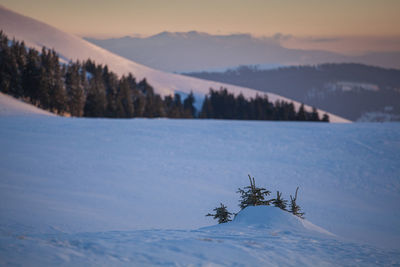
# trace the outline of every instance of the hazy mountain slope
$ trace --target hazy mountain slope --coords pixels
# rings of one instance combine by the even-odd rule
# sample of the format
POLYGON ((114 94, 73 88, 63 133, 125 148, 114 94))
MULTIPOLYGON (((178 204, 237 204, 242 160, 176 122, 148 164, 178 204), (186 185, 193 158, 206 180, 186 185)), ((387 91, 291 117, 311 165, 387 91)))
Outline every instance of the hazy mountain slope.
POLYGON ((4 94, 0 92, 0 116, 19 116, 23 115, 28 116, 41 115, 54 116, 54 114, 36 107, 30 104, 25 103, 16 99, 11 96, 4 94))
POLYGON ((133 38, 129 37, 101 40, 90 38, 85 38, 93 43, 122 56, 151 67, 155 67, 167 71, 195 71, 248 64, 276 63, 283 64, 295 64, 321 62, 325 62, 330 59, 337 58, 342 61, 347 57, 332 53, 321 51, 305 51, 285 48, 280 45, 278 41, 271 38, 257 39, 248 34, 218 35, 212 35, 193 31, 191 32, 179 32, 175 33, 167 32, 163 32, 156 35, 145 38, 133 38))
POLYGON ((306 50, 287 48, 280 43, 279 36, 257 38, 247 34, 215 35, 193 31, 189 32, 164 32, 148 37, 141 38, 128 36, 120 38, 105 39, 85 38, 91 42, 112 52, 150 67, 172 72, 205 71, 243 65, 268 64, 293 65, 307 65, 311 64, 353 62, 368 64, 385 67, 400 68, 400 51, 394 52, 382 52, 368 53, 358 56, 349 56, 321 50, 306 50))
MULTIPOLYGON (((226 87, 233 93, 238 94, 241 92, 246 96, 251 97, 261 93, 255 90, 216 82, 208 81, 180 75, 168 73, 149 68, 114 54, 92 44, 76 36, 61 31, 48 25, 27 17, 18 14, 3 7, 0 7, 0 27, 10 38, 14 37, 19 40, 24 40, 27 45, 39 49, 43 46, 50 48, 54 48, 66 61, 79 59, 83 60, 89 58, 93 59, 98 63, 107 64, 112 71, 120 75, 126 74, 130 72, 139 79, 146 78, 159 94, 164 95, 180 92, 188 93, 192 91, 197 95, 203 95, 209 92, 209 88, 215 88, 226 87)), ((289 99, 273 94, 268 94, 270 100, 274 101, 278 99, 289 101, 289 99)), ((347 121, 330 113, 330 118, 332 122, 343 122, 347 121)), ((295 106, 299 107, 299 103, 294 102, 295 106)))

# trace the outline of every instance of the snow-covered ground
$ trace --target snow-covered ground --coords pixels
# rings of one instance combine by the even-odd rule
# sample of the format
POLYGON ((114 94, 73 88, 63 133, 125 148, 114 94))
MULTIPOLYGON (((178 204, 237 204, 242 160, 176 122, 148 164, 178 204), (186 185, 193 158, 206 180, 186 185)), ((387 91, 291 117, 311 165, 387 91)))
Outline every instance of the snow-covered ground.
POLYGON ((147 230, 125 231, 92 232, 69 234, 64 233, 50 234, 4 235, 0 236, 0 244, 3 248, 0 253, 0 263, 5 265, 50 266, 58 265, 65 266, 396 266, 400 265, 400 259, 398 251, 381 249, 376 247, 349 242, 303 225, 302 220, 275 207, 248 207, 239 213, 236 219, 230 223, 194 230, 147 230))
MULTIPOLYGON (((258 94, 263 96, 265 93, 257 90, 216 82, 204 80, 176 74, 161 71, 147 67, 117 55, 84 40, 77 36, 63 32, 51 26, 33 19, 14 12, 0 5, 0 28, 9 38, 24 41, 27 46, 35 48, 41 51, 43 46, 54 49, 59 53, 61 58, 66 62, 70 60, 86 60, 89 58, 100 64, 108 65, 109 69, 121 76, 130 72, 139 80, 146 78, 153 87, 157 93, 163 96, 172 94, 177 92, 189 94, 192 90, 196 96, 208 94, 210 88, 218 89, 222 87, 230 89, 228 90, 237 95, 240 93, 247 97, 254 97, 258 94)), ((300 107, 300 103, 273 93, 268 93, 269 100, 273 102, 277 100, 282 100, 288 102, 293 102, 296 108, 300 107)), ((349 122, 349 121, 333 114, 328 113, 330 117, 330 122, 349 122)), ((321 118, 325 112, 319 109, 321 118)), ((311 111, 311 107, 305 106, 307 110, 311 111)))
POLYGON ((377 265, 400 265, 400 123, 371 124, 340 124, 206 120, 132 119, 82 119, 51 116, 0 116, 0 265, 162 265, 258 265, 377 265), (199 229, 216 223, 205 215, 222 202, 233 212, 239 212, 237 188, 248 184, 247 174, 255 176, 257 184, 273 191, 280 190, 286 199, 300 186, 298 202, 306 213, 306 219, 336 236, 326 235, 303 229, 319 229, 307 223, 301 225, 286 213, 265 217, 254 210, 231 224, 199 229))

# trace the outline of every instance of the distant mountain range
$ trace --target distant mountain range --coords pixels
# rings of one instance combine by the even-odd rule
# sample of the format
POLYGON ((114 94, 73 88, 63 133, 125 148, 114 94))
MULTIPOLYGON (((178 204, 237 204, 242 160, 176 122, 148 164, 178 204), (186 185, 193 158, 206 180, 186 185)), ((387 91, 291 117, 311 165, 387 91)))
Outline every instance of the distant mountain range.
POLYGON ((194 31, 188 32, 163 32, 156 35, 144 38, 134 37, 126 37, 100 40, 92 38, 84 38, 99 46, 126 58, 150 67, 170 72, 182 72, 212 70, 216 70, 243 65, 256 65, 260 64, 275 65, 303 65, 329 63, 360 63, 390 68, 400 68, 400 52, 372 52, 359 56, 348 56, 336 53, 318 50, 289 49, 282 46, 277 37, 270 37, 256 38, 248 34, 214 35, 194 31))
POLYGON ((273 70, 264 70, 249 66, 244 66, 223 72, 206 72, 188 73, 189 76, 243 86, 263 91, 272 92, 333 113, 354 121, 400 121, 400 70, 394 69, 387 69, 359 64, 321 64, 323 65, 310 66, 285 67, 273 70))

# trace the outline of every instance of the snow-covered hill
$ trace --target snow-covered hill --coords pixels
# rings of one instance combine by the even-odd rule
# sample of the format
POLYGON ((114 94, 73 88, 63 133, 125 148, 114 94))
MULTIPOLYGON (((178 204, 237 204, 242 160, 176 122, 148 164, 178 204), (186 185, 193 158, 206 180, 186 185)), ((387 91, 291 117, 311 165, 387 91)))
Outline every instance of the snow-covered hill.
MULTIPOLYGON (((257 94, 265 94, 256 90, 215 82, 198 79, 181 75, 164 72, 149 68, 114 54, 90 43, 76 36, 61 31, 51 26, 25 16, 19 14, 0 6, 0 27, 9 38, 14 38, 25 41, 28 46, 40 49, 44 46, 55 49, 65 61, 74 60, 78 59, 83 60, 90 58, 101 64, 107 64, 111 70, 119 75, 126 74, 130 72, 139 79, 146 78, 159 94, 166 95, 176 92, 188 93, 192 91, 197 95, 202 95, 207 94, 210 88, 218 89, 221 87, 225 87, 235 94, 243 93, 246 97, 253 97, 257 94)), ((297 108, 299 103, 272 93, 268 93, 269 99, 273 101, 279 99, 293 102, 297 108)), ((347 120, 329 113, 331 122, 349 122, 347 120)), ((324 112, 320 111, 321 117, 324 112)))
POLYGON ((27 116, 40 115, 54 116, 54 114, 41 109, 34 106, 30 104, 28 104, 18 100, 11 96, 4 94, 0 92, 0 116, 19 116, 23 115, 27 116))

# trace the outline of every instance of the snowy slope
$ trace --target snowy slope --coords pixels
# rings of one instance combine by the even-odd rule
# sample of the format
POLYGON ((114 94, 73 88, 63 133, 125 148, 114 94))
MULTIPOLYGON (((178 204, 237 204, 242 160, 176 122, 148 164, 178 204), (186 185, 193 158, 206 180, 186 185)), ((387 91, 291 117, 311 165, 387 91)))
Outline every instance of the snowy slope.
MULTIPOLYGON (((61 31, 53 27, 30 18, 26 17, 0 6, 0 28, 7 34, 9 38, 15 38, 18 40, 24 40, 27 45, 40 50, 44 46, 55 49, 64 60, 85 60, 90 58, 101 64, 107 64, 111 70, 119 75, 126 74, 130 72, 139 79, 146 78, 159 94, 164 95, 180 92, 188 93, 192 91, 197 95, 202 95, 207 94, 210 88, 218 89, 221 87, 225 87, 235 94, 242 92, 245 96, 253 97, 257 94, 265 94, 256 90, 215 82, 202 80, 185 76, 155 70, 126 59, 92 44, 76 36, 61 31)), ((298 107, 299 103, 277 95, 268 92, 269 99, 273 101, 279 99, 292 102, 298 107)), ((347 120, 329 113, 331 122, 349 122, 347 120)), ((321 117, 325 112, 320 112, 321 117)))
POLYGON ((400 240, 400 180, 400 124, 328 124, 306 123, 196 120, 140 119, 127 120, 93 119, 37 116, 33 117, 0 117, 0 231, 29 233, 78 232, 147 229, 151 228, 192 229, 213 224, 212 219, 204 216, 222 201, 233 213, 238 211, 238 199, 237 188, 248 184, 247 173, 255 176, 257 183, 273 191, 280 190, 287 200, 299 185, 299 203, 305 211, 308 220, 339 236, 382 246, 399 248, 400 240))
POLYGON ((40 115, 54 116, 55 115, 51 113, 36 107, 30 104, 25 103, 16 99, 11 96, 4 94, 0 92, 0 116, 19 116, 23 115, 27 116, 40 115))

